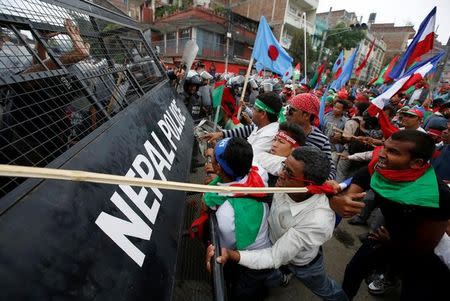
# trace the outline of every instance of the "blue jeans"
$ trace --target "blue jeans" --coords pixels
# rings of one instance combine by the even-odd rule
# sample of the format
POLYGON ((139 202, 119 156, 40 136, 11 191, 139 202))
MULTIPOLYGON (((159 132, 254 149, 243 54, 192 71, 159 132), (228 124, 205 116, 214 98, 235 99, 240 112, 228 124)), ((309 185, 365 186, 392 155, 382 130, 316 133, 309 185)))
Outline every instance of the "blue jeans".
POLYGON ((319 257, 313 264, 309 264, 304 266, 298 266, 290 264, 288 266, 289 269, 293 274, 296 277, 309 289, 315 294, 325 300, 347 301, 348 297, 337 282, 329 277, 327 275, 324 268, 322 252, 319 250, 319 257))

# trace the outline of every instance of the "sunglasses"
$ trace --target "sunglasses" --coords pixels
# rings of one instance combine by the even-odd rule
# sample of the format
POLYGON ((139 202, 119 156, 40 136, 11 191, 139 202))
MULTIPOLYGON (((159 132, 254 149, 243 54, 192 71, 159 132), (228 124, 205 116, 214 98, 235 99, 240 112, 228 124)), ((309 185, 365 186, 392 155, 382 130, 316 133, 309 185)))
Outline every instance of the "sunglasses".
POLYGON ((310 184, 315 185, 314 181, 312 181, 302 178, 304 179, 294 176, 292 170, 288 169, 286 165, 285 161, 281 162, 281 164, 282 167, 280 171, 285 173, 287 179, 289 180, 303 182, 310 184))
POLYGON ((285 161, 284 161, 282 162, 281 163, 281 167, 282 165, 281 171, 285 173, 287 179, 295 181, 302 181, 303 179, 294 176, 293 171, 289 169, 286 165, 285 161))
POLYGON ((298 109, 294 108, 291 106, 290 105, 287 109, 287 114, 290 115, 294 114, 294 113, 299 111, 298 109))

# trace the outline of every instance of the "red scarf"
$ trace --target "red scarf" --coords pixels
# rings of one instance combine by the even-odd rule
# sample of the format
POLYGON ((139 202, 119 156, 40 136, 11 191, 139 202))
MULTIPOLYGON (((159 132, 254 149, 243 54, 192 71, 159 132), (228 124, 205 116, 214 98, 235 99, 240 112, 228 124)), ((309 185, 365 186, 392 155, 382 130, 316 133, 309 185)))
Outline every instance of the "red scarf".
POLYGON ((411 168, 403 170, 396 170, 380 169, 376 167, 379 157, 379 153, 383 148, 383 146, 377 146, 373 152, 372 159, 368 165, 369 172, 371 175, 376 171, 385 178, 392 181, 399 182, 407 182, 414 181, 421 177, 426 171, 430 166, 429 162, 422 167, 418 169, 411 169, 411 168))
MULTIPOLYGON (((249 173, 248 173, 246 179, 245 177, 245 181, 235 182, 231 184, 230 185, 230 186, 235 187, 258 187, 262 188, 266 187, 266 184, 259 173, 258 167, 254 166, 252 166, 249 173)), ((251 197, 264 197, 268 194, 264 193, 259 193, 255 192, 253 193, 237 193, 233 194, 233 197, 244 197, 242 196, 251 197)))
POLYGON ((335 194, 334 188, 331 185, 327 184, 324 184, 320 185, 307 185, 306 188, 308 189, 308 193, 313 194, 335 194))

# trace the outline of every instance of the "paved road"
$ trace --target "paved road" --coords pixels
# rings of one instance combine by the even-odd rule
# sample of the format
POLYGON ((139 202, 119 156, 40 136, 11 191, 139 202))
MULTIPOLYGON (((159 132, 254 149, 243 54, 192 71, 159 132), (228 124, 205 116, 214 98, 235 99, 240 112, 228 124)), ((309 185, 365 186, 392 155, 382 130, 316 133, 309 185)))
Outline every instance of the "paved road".
MULTIPOLYGON (((352 257, 361 244, 357 236, 367 231, 368 227, 349 225, 344 219, 335 231, 333 238, 324 245, 324 254, 326 270, 330 276, 334 278, 337 282, 342 283, 343 278, 346 265, 352 257)), ((321 300, 309 291, 301 282, 296 279, 292 279, 289 285, 285 288, 278 288, 270 290, 270 295, 267 301, 285 301, 300 300, 304 301, 321 300)), ((399 300, 400 293, 398 289, 392 291, 385 296, 374 297, 368 293, 366 284, 363 282, 357 295, 354 299, 355 301, 366 300, 399 300)))

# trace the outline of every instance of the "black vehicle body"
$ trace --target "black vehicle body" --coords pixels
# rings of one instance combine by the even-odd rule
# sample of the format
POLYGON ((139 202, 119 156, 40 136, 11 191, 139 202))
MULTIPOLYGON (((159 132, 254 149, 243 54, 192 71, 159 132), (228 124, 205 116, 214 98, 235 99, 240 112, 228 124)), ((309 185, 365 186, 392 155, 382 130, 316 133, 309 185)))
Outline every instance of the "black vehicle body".
MULTIPOLYGON (((157 58, 134 21, 129 18, 85 1, 11 0, 0 3, 0 20, 3 41, 0 53, 0 100, 2 117, 0 121, 0 163, 69 169, 185 182, 188 178, 193 138, 193 123, 182 101, 178 98, 157 58), (90 58, 74 64, 64 64, 60 59, 65 51, 70 51, 70 42, 63 22, 70 18, 79 28, 82 39, 90 43, 90 58), (25 71, 32 64, 45 64, 33 48, 38 43, 46 49, 47 57, 58 67, 30 73, 25 71), (63 36, 52 40, 48 35, 56 32, 63 36)), ((186 193, 134 187, 49 180, 0 178, 0 300, 169 300, 173 297, 177 256, 183 223, 186 193)))

